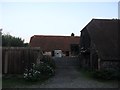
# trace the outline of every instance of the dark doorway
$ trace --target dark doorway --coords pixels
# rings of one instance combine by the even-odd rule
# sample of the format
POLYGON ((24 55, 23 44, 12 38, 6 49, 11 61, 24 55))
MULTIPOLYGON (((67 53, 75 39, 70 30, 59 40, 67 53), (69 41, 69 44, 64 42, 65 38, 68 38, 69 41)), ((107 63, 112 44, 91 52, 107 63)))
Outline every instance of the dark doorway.
POLYGON ((66 56, 69 56, 69 51, 66 51, 66 56))
POLYGON ((79 44, 71 44, 70 49, 71 47, 71 55, 78 55, 79 53, 79 44))
POLYGON ((91 65, 92 63, 91 67, 94 69, 98 69, 98 55, 99 54, 96 53, 92 54, 92 62, 91 65))
POLYGON ((52 51, 52 56, 54 56, 54 51, 52 51))

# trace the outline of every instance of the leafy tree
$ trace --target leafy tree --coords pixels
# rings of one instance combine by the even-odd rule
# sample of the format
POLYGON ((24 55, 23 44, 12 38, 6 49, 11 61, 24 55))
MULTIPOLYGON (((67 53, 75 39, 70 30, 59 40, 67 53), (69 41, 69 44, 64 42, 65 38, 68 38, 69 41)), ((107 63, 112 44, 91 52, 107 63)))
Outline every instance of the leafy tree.
POLYGON ((24 43, 24 47, 28 47, 29 45, 29 43, 24 43))
POLYGON ((2 46, 7 47, 20 47, 27 46, 26 42, 24 45, 24 40, 20 39, 22 38, 12 36, 8 34, 4 34, 3 36, 2 34, 2 46))
POLYGON ((2 29, 0 29, 0 37, 2 34, 2 29))
POLYGON ((0 29, 0 46, 2 46, 2 29, 0 29))

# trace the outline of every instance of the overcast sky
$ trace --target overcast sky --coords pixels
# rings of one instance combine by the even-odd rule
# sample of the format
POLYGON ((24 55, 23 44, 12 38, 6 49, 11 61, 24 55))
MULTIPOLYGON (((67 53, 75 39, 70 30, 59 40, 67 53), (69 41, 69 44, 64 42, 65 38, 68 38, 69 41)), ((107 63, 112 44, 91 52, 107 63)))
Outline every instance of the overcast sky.
POLYGON ((0 28, 3 28, 3 33, 9 33, 14 36, 19 37, 20 37, 23 39, 25 39, 25 42, 29 42, 31 36, 36 35, 65 35, 70 36, 72 32, 73 33, 77 36, 80 36, 80 30, 88 24, 93 18, 100 19, 109 19, 118 18, 118 2, 9 2, 5 1, 7 2, 1 2, 0 5, 0 24, 1 24, 0 28))

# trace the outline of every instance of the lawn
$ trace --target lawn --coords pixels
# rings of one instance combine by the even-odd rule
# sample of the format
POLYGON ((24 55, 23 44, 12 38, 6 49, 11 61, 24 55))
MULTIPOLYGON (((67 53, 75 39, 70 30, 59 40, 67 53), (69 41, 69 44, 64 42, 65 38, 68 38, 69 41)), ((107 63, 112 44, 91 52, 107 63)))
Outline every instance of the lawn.
MULTIPOLYGON (((109 75, 109 78, 111 74, 104 72, 99 72, 98 74, 98 72, 86 69, 81 68, 77 70, 80 70, 78 71, 82 73, 83 77, 85 77, 89 79, 97 80, 97 81, 105 83, 103 82, 114 82, 112 81, 120 82, 120 80, 115 78, 113 78, 107 79, 109 75), (98 76, 100 77, 97 77, 98 76)), ((117 76, 117 78, 118 78, 118 77, 117 76)))
POLYGON ((41 84, 49 78, 45 77, 44 77, 40 80, 35 82, 34 80, 34 82, 30 81, 26 81, 23 77, 22 75, 6 75, 8 76, 3 76, 2 81, 2 88, 23 88, 28 87, 32 85, 40 85, 41 84))
POLYGON ((2 87, 2 78, 0 76, 0 90, 2 87))

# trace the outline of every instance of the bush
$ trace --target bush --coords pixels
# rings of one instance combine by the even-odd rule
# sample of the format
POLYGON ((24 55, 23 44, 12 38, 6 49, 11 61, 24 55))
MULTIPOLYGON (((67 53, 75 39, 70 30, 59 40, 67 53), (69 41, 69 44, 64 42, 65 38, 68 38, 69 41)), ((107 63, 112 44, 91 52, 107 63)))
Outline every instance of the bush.
POLYGON ((53 59, 48 56, 44 56, 42 60, 41 60, 39 64, 35 64, 33 63, 31 68, 30 69, 26 68, 24 74, 24 76, 25 80, 30 81, 37 81, 43 78, 44 76, 44 78, 48 78, 54 75, 55 73, 55 64, 53 60, 53 59))
POLYGON ((114 79, 119 80, 120 80, 120 72, 115 70, 95 70, 97 71, 93 71, 92 74, 93 78, 104 80, 116 80, 114 79))
POLYGON ((45 55, 44 55, 41 61, 42 62, 46 63, 47 64, 54 69, 56 68, 54 60, 49 56, 45 55))
POLYGON ((25 81, 26 80, 31 81, 35 81, 39 80, 40 76, 41 76, 41 72, 39 71, 35 68, 36 66, 34 63, 33 65, 30 69, 26 68, 24 74, 25 81))
POLYGON ((44 62, 40 62, 40 64, 37 64, 35 68, 36 70, 41 72, 41 75, 43 75, 47 77, 54 75, 55 71, 53 67, 52 67, 48 64, 44 62))

